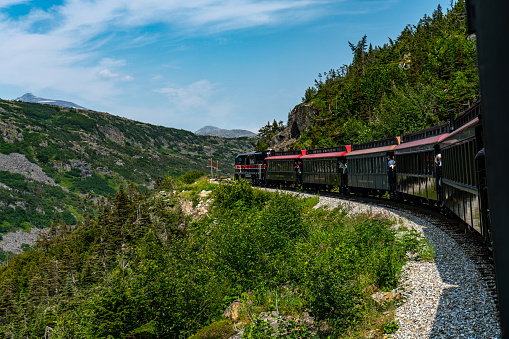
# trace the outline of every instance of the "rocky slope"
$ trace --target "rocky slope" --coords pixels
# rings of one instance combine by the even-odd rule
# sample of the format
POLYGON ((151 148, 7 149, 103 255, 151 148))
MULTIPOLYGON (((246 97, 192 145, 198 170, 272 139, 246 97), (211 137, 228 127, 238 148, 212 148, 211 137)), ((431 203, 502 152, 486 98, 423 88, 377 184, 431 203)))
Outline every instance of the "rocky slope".
POLYGON ((47 99, 39 97, 36 96, 31 93, 27 93, 22 96, 15 99, 14 100, 14 101, 18 101, 44 104, 53 105, 78 109, 87 109, 72 102, 65 101, 61 100, 47 99))
POLYGON ((312 126, 313 119, 318 115, 318 111, 310 104, 301 104, 294 107, 289 116, 287 127, 271 139, 269 143, 269 148, 278 151, 288 150, 306 130, 312 126))

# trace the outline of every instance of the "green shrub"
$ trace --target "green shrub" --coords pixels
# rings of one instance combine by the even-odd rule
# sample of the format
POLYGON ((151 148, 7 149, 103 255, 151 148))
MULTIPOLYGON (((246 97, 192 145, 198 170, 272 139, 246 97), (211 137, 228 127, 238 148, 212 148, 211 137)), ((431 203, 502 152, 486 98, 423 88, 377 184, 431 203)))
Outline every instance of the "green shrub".
POLYGON ((229 338, 237 333, 232 327, 229 321, 225 320, 221 320, 213 323, 205 327, 189 338, 190 339, 225 339, 229 338))
POLYGON ((190 184, 194 183, 197 179, 207 175, 204 172, 200 171, 191 171, 181 175, 178 179, 178 180, 186 184, 190 184))
POLYGON ((396 332, 399 328, 399 326, 397 322, 395 321, 391 321, 391 322, 384 324, 382 328, 382 332, 385 334, 392 334, 396 332))

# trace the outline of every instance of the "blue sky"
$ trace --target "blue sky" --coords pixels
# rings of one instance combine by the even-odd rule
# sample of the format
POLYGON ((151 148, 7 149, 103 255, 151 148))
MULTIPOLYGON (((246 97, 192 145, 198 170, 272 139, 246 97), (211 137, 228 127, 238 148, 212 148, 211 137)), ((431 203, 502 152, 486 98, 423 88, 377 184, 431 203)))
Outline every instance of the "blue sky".
POLYGON ((388 36, 395 40, 407 24, 416 24, 426 14, 431 15, 440 3, 444 11, 449 7, 451 1, 423 0, 276 0, 269 1, 243 0, 0 0, 0 99, 13 99, 29 92, 39 97, 72 101, 81 106, 148 123, 194 131, 206 125, 230 129, 237 128, 256 131, 270 120, 282 120, 286 123, 288 114, 300 101, 307 87, 313 86, 318 74, 351 62, 352 57, 348 42, 357 43, 365 33, 370 44, 381 45, 388 42, 388 36))

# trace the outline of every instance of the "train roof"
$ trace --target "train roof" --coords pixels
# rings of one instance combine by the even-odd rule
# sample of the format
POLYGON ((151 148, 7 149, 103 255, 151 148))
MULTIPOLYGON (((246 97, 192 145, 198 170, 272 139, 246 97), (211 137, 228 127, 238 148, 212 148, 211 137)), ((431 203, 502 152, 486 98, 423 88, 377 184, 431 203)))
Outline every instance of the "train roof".
POLYGON ((358 151, 368 149, 372 149, 379 148, 387 146, 391 146, 399 144, 401 138, 397 137, 392 137, 394 138, 389 138, 380 140, 376 140, 361 144, 357 144, 351 145, 351 147, 350 151, 358 151))
POLYGON ((405 153, 411 151, 419 151, 432 149, 435 144, 439 142, 446 137, 449 133, 442 133, 444 134, 435 135, 431 137, 416 140, 402 143, 394 148, 395 153, 405 153))
POLYGON ((238 154, 236 157, 247 156, 254 156, 259 155, 263 156, 268 152, 264 151, 253 151, 251 152, 238 154))
POLYGON ((350 152, 346 154, 347 157, 372 153, 387 152, 392 150, 397 146, 395 143, 394 145, 390 145, 379 147, 362 149, 350 152))
POLYGON ((264 158, 267 160, 273 160, 290 159, 297 159, 303 156, 301 155, 303 154, 293 154, 291 155, 285 155, 271 156, 264 158))
POLYGON ((344 156, 349 152, 344 151, 342 152, 333 152, 325 153, 307 154, 303 156, 302 155, 302 159, 318 158, 335 157, 340 157, 344 156))
POLYGON ((435 136, 446 134, 450 131, 450 123, 447 122, 442 124, 438 125, 422 130, 406 134, 401 137, 401 144, 406 143, 428 139, 435 136))
POLYGON ((465 125, 474 120, 480 115, 481 105, 481 103, 479 99, 478 101, 473 104, 454 119, 454 126, 452 126, 456 129, 460 129, 463 125, 465 125))
POLYGON ((452 137, 469 128, 479 123, 480 123, 479 119, 477 116, 476 118, 463 125, 459 128, 455 130, 450 133, 444 138, 441 140, 439 141, 441 142, 447 140, 452 137))
POLYGON ((264 159, 268 160, 273 160, 292 159, 296 159, 300 158, 304 153, 305 155, 305 150, 292 150, 288 151, 284 151, 274 152, 269 153, 267 158, 264 159))

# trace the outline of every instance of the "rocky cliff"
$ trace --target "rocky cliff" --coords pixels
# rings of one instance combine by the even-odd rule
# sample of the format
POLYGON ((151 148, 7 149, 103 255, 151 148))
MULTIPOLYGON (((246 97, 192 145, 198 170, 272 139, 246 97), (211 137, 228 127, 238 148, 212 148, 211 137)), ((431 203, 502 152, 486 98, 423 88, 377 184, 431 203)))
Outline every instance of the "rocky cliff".
POLYGON ((295 143, 302 133, 312 126, 312 120, 318 115, 318 111, 309 104, 299 104, 290 113, 287 127, 271 139, 269 143, 269 148, 278 151, 285 150, 291 148, 292 144, 295 143))

